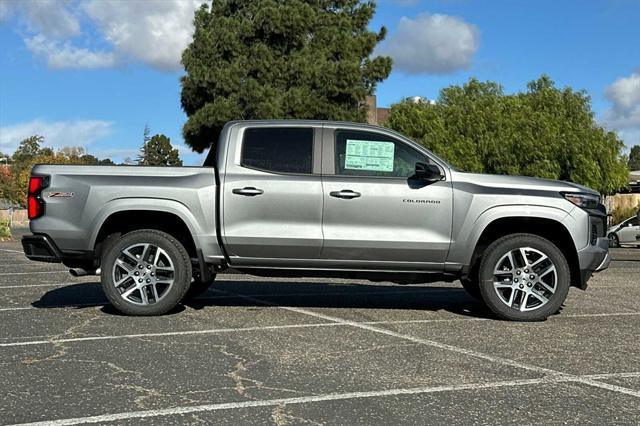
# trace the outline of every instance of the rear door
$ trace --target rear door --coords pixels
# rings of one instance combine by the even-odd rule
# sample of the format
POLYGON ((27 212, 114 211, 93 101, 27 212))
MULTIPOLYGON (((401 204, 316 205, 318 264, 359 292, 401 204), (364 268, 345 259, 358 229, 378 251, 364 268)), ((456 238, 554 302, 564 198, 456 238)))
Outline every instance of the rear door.
POLYGON ((222 190, 222 214, 223 240, 228 254, 233 264, 270 265, 281 263, 291 264, 287 260, 313 259, 318 257, 322 246, 322 234, 321 223, 323 198, 320 171, 320 130, 309 126, 265 126, 259 127, 248 127, 240 129, 236 137, 239 142, 228 150, 222 190))
MULTIPOLYGON (((367 131, 345 128, 324 128, 323 171, 324 202, 323 213, 324 244, 321 256, 335 264, 362 269, 431 270, 442 270, 450 244, 452 220, 452 189, 450 180, 429 183, 413 179, 416 162, 438 163, 426 153, 407 142, 381 131, 367 131)), ((448 173, 440 164, 443 173, 448 173)))

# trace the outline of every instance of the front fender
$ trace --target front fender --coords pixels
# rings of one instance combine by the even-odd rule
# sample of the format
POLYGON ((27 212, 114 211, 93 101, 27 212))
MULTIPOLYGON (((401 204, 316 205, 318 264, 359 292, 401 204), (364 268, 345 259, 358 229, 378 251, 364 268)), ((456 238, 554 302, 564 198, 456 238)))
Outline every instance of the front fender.
POLYGON ((457 229, 452 242, 447 262, 451 264, 470 265, 475 248, 482 234, 489 225, 498 219, 511 218, 537 218, 556 221, 566 227, 565 220, 570 214, 561 208, 541 205, 525 204, 512 204, 510 205, 501 205, 488 208, 479 215, 475 217, 467 216, 461 227, 457 229))

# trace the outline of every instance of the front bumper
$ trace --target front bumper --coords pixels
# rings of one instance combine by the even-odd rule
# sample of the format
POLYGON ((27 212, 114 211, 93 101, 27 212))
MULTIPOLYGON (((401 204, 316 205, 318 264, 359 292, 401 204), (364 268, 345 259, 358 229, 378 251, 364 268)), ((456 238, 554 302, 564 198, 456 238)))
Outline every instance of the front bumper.
POLYGON ((55 244, 48 236, 37 234, 35 235, 30 235, 24 236, 21 240, 24 252, 27 258, 31 260, 52 263, 60 263, 62 260, 62 254, 55 244))
POLYGON ((599 272, 607 268, 611 262, 611 257, 609 251, 609 240, 605 237, 599 237, 594 245, 589 245, 578 253, 578 257, 580 269, 581 279, 580 287, 586 288, 587 282, 594 272, 599 272))

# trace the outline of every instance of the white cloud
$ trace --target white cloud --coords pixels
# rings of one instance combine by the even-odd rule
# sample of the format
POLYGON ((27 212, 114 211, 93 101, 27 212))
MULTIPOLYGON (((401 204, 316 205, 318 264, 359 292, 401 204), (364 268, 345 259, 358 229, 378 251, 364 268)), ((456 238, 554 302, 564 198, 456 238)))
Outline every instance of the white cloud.
POLYGON ((126 0, 90 0, 83 2, 64 0, 0 0, 0 20, 9 20, 15 15, 29 33, 23 38, 27 47, 36 57, 41 58, 52 68, 104 68, 132 62, 142 62, 162 70, 175 71, 181 68, 180 61, 182 52, 192 40, 194 11, 202 4, 212 0, 148 0, 142 1, 126 0), (77 40, 80 36, 85 45, 105 44, 108 48, 99 50, 78 46, 77 40), (87 31, 82 32, 83 25, 87 31))
POLYGON ((605 92, 605 96, 611 101, 612 106, 602 114, 601 119, 609 128, 616 130, 618 134, 628 148, 636 145, 640 145, 640 70, 639 70, 626 77, 621 77, 608 86, 605 92))
POLYGON ((18 146, 21 140, 34 135, 40 135, 44 137, 44 146, 56 148, 60 148, 64 146, 87 146, 103 138, 111 133, 113 129, 113 123, 109 121, 97 120, 48 121, 36 119, 28 122, 19 123, 11 126, 0 127, 0 151, 9 154, 13 153, 18 146))
POLYGON ((606 91, 607 97, 614 102, 614 106, 621 109, 630 109, 638 107, 640 104, 640 73, 633 73, 632 76, 620 78, 608 87, 606 91))
POLYGON ((25 20, 30 31, 41 33, 49 37, 62 38, 74 36, 80 34, 80 23, 78 18, 69 8, 70 2, 66 0, 3 0, 0 3, 0 20, 10 17, 14 14, 18 14, 25 20))
POLYGON ((474 55, 479 47, 480 39, 480 33, 476 26, 470 24, 459 18, 446 15, 422 13, 414 19, 402 17, 396 30, 375 53, 391 56, 396 69, 411 74, 443 74, 470 67, 474 55))
POLYGON ((83 9, 101 30, 105 38, 119 55, 130 58, 140 60, 150 65, 161 69, 174 70, 180 69, 180 60, 182 52, 192 40, 194 12, 205 0, 149 0, 142 2, 135 1, 101 0, 92 0, 82 5, 83 9))
POLYGON ((615 129, 627 129, 637 134, 640 130, 640 71, 632 73, 631 76, 619 78, 607 88, 605 93, 607 98, 612 102, 613 106, 606 112, 604 117, 606 122, 615 129))
POLYGON ((0 2, 0 22, 7 19, 13 14, 13 10, 9 2, 0 2))
POLYGON ((44 59, 49 67, 54 69, 69 68, 105 68, 114 66, 117 62, 116 58, 112 52, 94 51, 84 48, 79 48, 73 45, 69 42, 61 42, 49 39, 40 34, 30 38, 26 38, 25 43, 28 49, 36 56, 44 59))

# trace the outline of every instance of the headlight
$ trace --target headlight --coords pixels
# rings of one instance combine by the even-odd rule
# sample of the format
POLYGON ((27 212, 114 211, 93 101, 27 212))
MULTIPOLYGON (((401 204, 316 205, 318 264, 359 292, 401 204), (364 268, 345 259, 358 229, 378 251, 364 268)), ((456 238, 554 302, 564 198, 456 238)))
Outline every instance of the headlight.
POLYGON ((581 208, 586 209, 596 209, 600 203, 600 197, 595 195, 584 193, 563 193, 564 198, 581 208))

